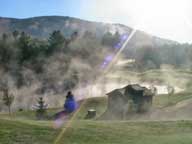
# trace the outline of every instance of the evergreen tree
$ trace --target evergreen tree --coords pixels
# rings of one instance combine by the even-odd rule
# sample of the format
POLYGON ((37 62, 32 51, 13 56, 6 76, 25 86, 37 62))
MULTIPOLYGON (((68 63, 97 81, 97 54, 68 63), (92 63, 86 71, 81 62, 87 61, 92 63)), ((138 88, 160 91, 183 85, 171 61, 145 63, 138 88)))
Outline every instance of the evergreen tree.
POLYGON ((48 40, 49 44, 49 46, 47 50, 47 54, 51 54, 55 51, 63 48, 65 44, 65 39, 63 35, 62 35, 60 31, 54 31, 50 36, 48 40))
POLYGON ((29 36, 24 32, 22 32, 20 37, 19 39, 18 46, 20 51, 19 60, 20 58, 20 63, 22 63, 27 60, 31 58, 31 52, 30 43, 31 39, 30 36, 29 36))
POLYGON ((2 39, 5 43, 7 41, 8 37, 9 36, 5 33, 3 33, 2 35, 2 39))
POLYGON ((20 33, 16 30, 12 32, 12 34, 15 40, 18 38, 19 34, 20 33))
POLYGON ((72 33, 71 38, 72 41, 76 40, 78 36, 78 32, 76 31, 72 33))
POLYGON ((113 36, 111 32, 106 32, 108 33, 105 33, 102 39, 102 44, 105 45, 109 46, 113 46, 113 36))
POLYGON ((11 49, 10 45, 7 41, 8 38, 7 35, 5 34, 3 35, 6 35, 6 36, 3 37, 0 42, 0 64, 4 66, 3 67, 7 70, 7 66, 10 61, 11 58, 13 53, 13 49, 11 49))
POLYGON ((14 98, 13 94, 10 94, 9 89, 10 88, 6 87, 2 89, 3 95, 3 100, 4 104, 8 107, 9 115, 11 115, 11 106, 14 100, 14 98))
POLYGON ((105 33, 102 39, 102 44, 107 46, 114 47, 120 40, 120 35, 118 31, 114 34, 113 34, 110 32, 105 33))
POLYGON ((40 97, 37 102, 38 104, 36 106, 36 117, 39 119, 45 119, 46 115, 47 106, 49 105, 45 104, 45 100, 44 102, 43 97, 40 97))

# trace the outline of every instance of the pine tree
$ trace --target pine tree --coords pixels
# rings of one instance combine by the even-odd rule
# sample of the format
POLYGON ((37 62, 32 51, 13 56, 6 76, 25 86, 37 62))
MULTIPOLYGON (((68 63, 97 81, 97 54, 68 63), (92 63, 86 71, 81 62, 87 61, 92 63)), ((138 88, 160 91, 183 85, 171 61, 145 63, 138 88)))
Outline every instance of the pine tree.
POLYGON ((19 55, 19 59, 20 63, 22 63, 27 60, 29 60, 31 57, 32 52, 31 49, 31 44, 30 46, 31 41, 31 37, 24 32, 22 32, 18 40, 18 45, 20 53, 19 55))
POLYGON ((39 119, 45 119, 46 118, 46 114, 47 106, 49 105, 45 104, 45 100, 44 102, 43 97, 40 97, 37 102, 39 103, 36 105, 36 117, 39 119))
POLYGON ((51 34, 50 35, 50 36, 48 40, 49 45, 47 50, 47 54, 49 55, 53 53, 55 51, 57 51, 63 49, 63 48, 65 44, 66 39, 65 38, 60 31, 55 31, 51 34))
POLYGON ((12 32, 12 34, 15 40, 16 40, 19 35, 19 31, 16 30, 12 32))
POLYGON ((3 96, 3 100, 4 104, 8 107, 9 113, 10 117, 11 115, 11 106, 14 100, 14 95, 9 93, 9 89, 8 88, 4 88, 3 90, 2 88, 3 96))

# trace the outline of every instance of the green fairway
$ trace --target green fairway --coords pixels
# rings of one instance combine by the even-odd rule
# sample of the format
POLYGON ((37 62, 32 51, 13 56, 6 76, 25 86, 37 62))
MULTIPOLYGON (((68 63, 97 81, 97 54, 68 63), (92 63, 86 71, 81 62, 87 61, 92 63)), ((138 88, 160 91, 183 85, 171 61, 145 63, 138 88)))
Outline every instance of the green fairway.
MULTIPOLYGON (((155 144, 192 144, 192 122, 188 121, 152 122, 107 122, 101 121, 103 122, 97 121, 74 121, 70 127, 63 134, 61 140, 60 138, 59 144, 155 144)), ((29 121, 14 121, 0 120, 0 143, 3 144, 53 144, 57 136, 63 129, 56 130, 52 128, 51 122, 43 124, 42 122, 29 121)))

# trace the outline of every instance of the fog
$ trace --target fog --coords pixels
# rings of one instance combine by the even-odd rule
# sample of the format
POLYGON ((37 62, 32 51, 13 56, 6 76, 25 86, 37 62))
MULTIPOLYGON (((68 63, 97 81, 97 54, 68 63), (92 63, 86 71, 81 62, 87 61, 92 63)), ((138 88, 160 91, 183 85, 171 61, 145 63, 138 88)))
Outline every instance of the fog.
MULTIPOLYGON (((116 89, 122 88, 128 85, 129 84, 138 84, 145 87, 150 88, 152 85, 151 83, 139 83, 141 82, 136 83, 132 83, 128 81, 128 82, 121 83, 117 82, 109 82, 104 85, 103 83, 99 83, 91 85, 89 85, 85 87, 80 87, 76 89, 75 89, 74 93, 77 95, 77 99, 81 99, 93 97, 101 97, 106 96, 107 93, 112 91, 116 89)), ((168 94, 167 85, 153 85, 153 86, 157 88, 157 93, 158 95, 163 94, 168 94)), ((174 85, 175 93, 178 93, 183 91, 185 90, 175 86, 174 85)))

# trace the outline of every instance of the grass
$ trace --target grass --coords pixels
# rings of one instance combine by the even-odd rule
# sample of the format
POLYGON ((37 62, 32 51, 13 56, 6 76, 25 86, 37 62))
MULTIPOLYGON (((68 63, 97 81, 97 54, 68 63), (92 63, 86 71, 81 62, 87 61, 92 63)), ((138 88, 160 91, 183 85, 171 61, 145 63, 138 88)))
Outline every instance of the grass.
POLYGON ((51 142, 49 141, 53 141, 54 137, 57 135, 58 131, 51 130, 53 129, 42 124, 41 125, 35 125, 34 122, 29 123, 17 121, 1 120, 0 121, 0 143, 3 144, 47 144, 51 142))
POLYGON ((78 114, 77 117, 77 119, 84 119, 86 115, 88 110, 91 109, 95 109, 97 113, 96 118, 100 117, 100 115, 104 113, 107 107, 107 97, 98 97, 96 98, 90 98, 86 100, 84 104, 81 108, 81 109, 78 114))
MULTIPOLYGON (((97 113, 97 114, 96 118, 100 116, 106 110, 107 106, 107 98, 105 97, 97 97, 95 98, 91 98, 87 99, 80 109, 82 109, 78 112, 77 117, 77 119, 84 119, 86 115, 88 110, 91 109, 95 109, 97 113)), ((25 111, 18 111, 12 114, 12 118, 16 119, 35 120, 37 119, 35 113, 37 112, 30 110, 32 111, 27 111, 23 110, 25 111)), ((57 108, 53 109, 49 109, 47 110, 47 114, 49 118, 47 119, 52 119, 54 114, 63 110, 62 108, 57 108)), ((9 118, 9 114, 0 114, 0 118, 9 118)), ((82 102, 81 100, 80 104, 82 102)))
POLYGON ((167 96, 169 95, 161 95, 154 97, 153 103, 154 107, 161 108, 162 108, 175 105, 179 102, 186 100, 192 99, 192 92, 180 92, 182 93, 178 93, 173 95, 167 96))
MULTIPOLYGON (((192 121, 183 121, 161 122, 122 122, 88 121, 74 121, 64 134, 58 144, 155 144, 192 144, 192 121)), ((35 121, 31 122, 0 120, 0 143, 3 144, 52 144, 61 130, 56 130, 52 128, 51 121, 49 125, 37 124, 40 122, 35 121)))
MULTIPOLYGON (((96 109, 98 118, 106 109, 107 103, 107 98, 93 98, 86 100, 86 102, 81 108, 76 118, 62 136, 58 144, 192 144, 192 121, 140 121, 136 122, 130 121, 104 121, 88 120, 90 121, 83 120, 86 114, 88 109, 96 109)), ((34 111, 23 111, 14 113, 12 119, 9 118, 7 114, 0 114, 0 144, 54 144, 54 142, 57 137, 62 130, 63 129, 53 129, 53 121, 36 121, 35 115, 34 111)), ((192 92, 188 91, 172 95, 168 100, 168 95, 160 95, 155 97, 152 105, 156 108, 164 108, 175 105, 180 102, 192 99, 192 92)), ((138 74, 141 78, 143 77, 149 80, 160 76, 159 79, 160 79, 165 75, 160 72, 155 70, 146 73, 138 74)), ((172 76, 177 79, 178 75, 177 74, 181 72, 183 78, 187 79, 191 79, 191 71, 183 73, 183 71, 177 71, 178 73, 173 72, 168 74, 174 75, 172 76)), ((47 114, 52 115, 62 109, 49 109, 47 114)), ((65 128, 67 123, 65 123, 63 128, 65 128)))
POLYGON ((168 143, 172 143, 176 144, 180 142, 175 138, 181 135, 187 138, 179 141, 187 144, 187 140, 188 141, 192 142, 192 139, 189 134, 190 133, 192 132, 191 122, 89 122, 81 124, 76 125, 74 125, 78 128, 72 128, 68 130, 68 134, 71 138, 64 136, 63 140, 65 139, 67 144, 68 143, 77 143, 81 144, 85 143, 100 144, 133 144, 131 143, 138 144, 151 144, 155 142, 155 143, 159 144, 168 143), (83 139, 78 141, 78 137, 82 137, 81 136, 85 137, 83 139), (162 137, 164 140, 164 142, 162 142, 162 137))
MULTIPOLYGON (((169 98, 168 99, 168 95, 159 95, 154 97, 153 102, 153 107, 156 108, 167 108, 167 107, 176 105, 176 104, 185 100, 189 100, 192 99, 192 92, 182 92, 169 96, 169 98)), ((104 113, 107 108, 107 97, 99 97, 97 98, 91 98, 87 99, 81 109, 78 113, 76 119, 81 120, 83 120, 85 117, 89 109, 95 109, 97 113, 97 114, 96 118, 100 117, 100 115, 104 113)), ((36 120, 35 111, 23 111, 19 112, 20 111, 16 112, 11 116, 15 119, 36 120)), ((56 109, 48 109, 48 111, 47 112, 49 117, 51 117, 56 113, 62 110, 62 108, 58 108, 56 109)), ((9 118, 9 115, 7 114, 0 114, 0 119, 1 117, 5 118, 9 118)))
MULTIPOLYGON (((107 98, 93 98, 87 100, 85 104, 77 115, 77 119, 74 121, 72 123, 62 136, 58 144, 155 144, 192 144, 192 121, 147 121, 143 122, 123 121, 96 121, 94 120, 90 121, 82 120, 86 114, 88 109, 93 108, 97 110, 97 118, 105 111, 107 103, 107 98)), ((23 111, 21 112, 16 112, 11 119, 5 114, 0 114, 0 144, 54 144, 54 142, 57 137, 62 130, 63 129, 53 129, 53 121, 35 121, 35 112, 23 111)), ((187 92, 184 93, 176 94, 170 97, 173 105, 181 101, 186 100, 192 98, 192 94, 187 92)), ((167 106, 167 95, 163 95, 155 97, 154 102, 154 107, 162 107, 162 108, 167 106)), ((47 113, 52 114, 60 110, 61 109, 50 109, 47 113)), ((63 128, 65 128, 67 123, 65 123, 63 128)))

